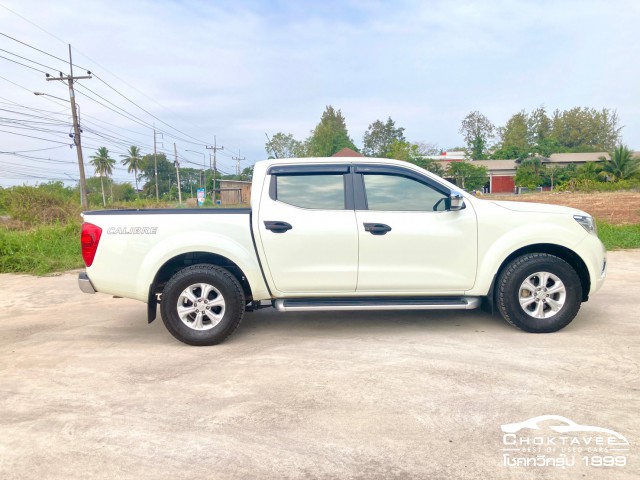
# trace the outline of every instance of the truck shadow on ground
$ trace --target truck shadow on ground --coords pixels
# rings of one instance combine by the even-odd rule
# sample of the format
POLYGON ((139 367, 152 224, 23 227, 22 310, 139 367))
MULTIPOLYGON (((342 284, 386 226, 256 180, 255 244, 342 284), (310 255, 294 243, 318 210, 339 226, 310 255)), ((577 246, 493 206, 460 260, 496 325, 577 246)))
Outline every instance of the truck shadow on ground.
POLYGON ((408 335, 434 332, 445 333, 450 330, 452 334, 460 330, 482 331, 486 329, 513 329, 498 316, 479 311, 374 311, 332 312, 293 312, 283 313, 268 309, 256 312, 247 313, 233 337, 239 340, 246 336, 263 335, 277 335, 283 337, 295 337, 319 335, 335 337, 392 334, 408 335))
MULTIPOLYGON (((454 335, 462 333, 527 334, 509 325, 496 313, 490 314, 481 310, 465 311, 392 311, 314 312, 279 312, 273 309, 266 309, 255 312, 247 312, 235 333, 223 343, 247 342, 252 343, 276 337, 284 340, 319 337, 336 339, 348 337, 358 338, 387 336, 416 337, 433 334, 446 335, 454 335)), ((136 315, 136 318, 127 318, 117 329, 124 341, 147 344, 156 342, 182 345, 167 332, 160 316, 150 325, 136 315)), ((580 316, 566 330, 581 330, 593 327, 589 314, 580 316)))
MULTIPOLYGON (((347 336, 360 337, 368 335, 413 335, 433 333, 448 333, 455 334, 461 331, 481 332, 495 329, 518 332, 514 328, 506 324, 499 316, 480 311, 385 311, 323 312, 290 312, 284 313, 271 309, 266 309, 255 312, 247 312, 237 330, 225 343, 265 337, 296 338, 317 336, 343 338, 347 336)), ((150 325, 141 318, 126 318, 111 334, 135 343, 172 342, 173 338, 166 329, 159 315, 150 325)))

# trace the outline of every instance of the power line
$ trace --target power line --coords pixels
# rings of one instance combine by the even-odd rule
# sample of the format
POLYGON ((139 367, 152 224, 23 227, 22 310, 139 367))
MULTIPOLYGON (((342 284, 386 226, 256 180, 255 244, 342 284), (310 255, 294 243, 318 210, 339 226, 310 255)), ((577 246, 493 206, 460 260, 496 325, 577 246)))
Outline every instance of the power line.
MULTIPOLYGON (((14 82, 0 75, 0 78, 24 90, 30 93, 34 93, 33 92, 25 87, 14 82)), ((67 106, 56 101, 55 100, 45 96, 45 100, 49 101, 57 105, 66 107, 67 106)))
POLYGON ((49 69, 53 71, 57 70, 53 67, 46 65, 40 63, 23 56, 14 53, 4 49, 0 49, 0 51, 7 53, 14 56, 30 62, 35 64, 49 69))
MULTIPOLYGON (((115 135, 119 135, 119 137, 129 142, 133 145, 139 146, 150 149, 153 147, 149 145, 144 143, 139 140, 134 139, 130 137, 125 136, 115 131, 99 125, 95 122, 99 121, 90 116, 91 120, 87 120, 85 115, 83 120, 81 123, 86 126, 87 124, 92 125, 99 129, 103 131, 109 132, 115 135)), ((144 135, 146 138, 146 134, 139 133, 122 127, 116 126, 116 128, 119 128, 130 134, 135 135, 144 135)), ((87 130, 91 130, 88 127, 87 130)))
MULTIPOLYGON (((63 40, 33 22, 29 20, 25 17, 19 14, 13 10, 9 8, 4 5, 0 4, 0 8, 1 7, 7 10, 15 15, 19 17, 28 23, 34 26, 45 33, 56 39, 64 44, 67 44, 63 40)), ((14 39, 5 34, 2 35, 14 39)), ((47 55, 54 56, 49 54, 47 54, 47 55)), ((30 48, 35 48, 34 46, 30 48)), ((22 43, 24 42, 19 42, 22 43)), ((47 52, 42 52, 45 53, 47 52)), ((65 61, 67 60, 62 60, 65 61)))
POLYGON ((50 147, 39 149, 22 150, 10 152, 0 151, 0 153, 7 154, 13 154, 26 153, 44 151, 56 149, 63 148, 63 146, 58 146, 54 147, 50 147))
POLYGON ((103 100, 119 110, 114 110, 114 109, 97 100, 89 95, 81 91, 77 92, 108 109, 128 119, 145 127, 153 129, 153 124, 148 123, 125 110, 104 97, 85 86, 79 86, 82 90, 86 90, 90 92, 103 100))
MULTIPOLYGON (((14 41, 30 48, 51 57, 63 62, 66 64, 67 60, 61 58, 51 54, 45 51, 31 45, 15 38, 8 35, 4 33, 0 32, 0 36, 1 35, 14 41)), ((76 65, 79 68, 83 69, 83 68, 76 65)), ((23 18, 25 17, 20 17, 23 18)))
MULTIPOLYGON (((41 113, 44 117, 53 118, 49 116, 50 115, 63 115, 68 116, 68 113, 63 113, 68 111, 66 107, 64 111, 55 112, 50 110, 40 109, 34 107, 30 107, 13 102, 8 100, 1 96, 0 99, 3 99, 7 101, 0 101, 0 103, 7 106, 23 108, 23 109, 30 110, 41 113), (45 114, 50 114, 46 116, 45 114)), ((30 115, 20 112, 14 112, 23 115, 30 115)))
POLYGON ((74 164, 74 161, 62 160, 43 157, 34 156, 30 155, 24 155, 13 152, 6 152, 0 151, 0 155, 5 155, 32 160, 37 160, 41 162, 51 163, 64 164, 74 164))
POLYGON ((65 133, 58 130, 55 130, 46 128, 21 125, 8 124, 4 123, 3 126, 8 128, 12 128, 22 130, 26 130, 44 133, 61 134, 65 133))
MULTIPOLYGON (((114 87, 108 82, 94 73, 95 78, 129 102, 150 116, 178 133, 196 141, 195 142, 166 131, 158 130, 158 132, 186 143, 197 145, 203 145, 207 143, 177 128, 161 119, 137 103, 129 97, 114 87)), ((153 128, 150 123, 117 105, 91 89, 83 87, 120 111, 115 110, 86 94, 81 92, 81 94, 102 106, 145 128, 153 128)), ((81 55, 87 58, 126 85, 161 107, 168 111, 166 107, 153 98, 149 96, 82 52, 74 48, 81 55)), ((66 60, 4 33, 0 33, 2 36, 66 64, 66 60)), ((0 5, 0 6, 59 41, 66 44, 63 40, 21 15, 7 7, 0 5)), ((55 71, 56 69, 5 50, 3 51, 33 63, 55 71)), ((45 74, 46 72, 5 57, 0 57, 12 62, 45 74)), ((28 89, 4 77, 0 76, 4 80, 27 91, 28 89)), ((75 66, 85 70, 87 69, 76 64, 69 60, 70 67, 75 66)), ((50 102, 63 106, 61 104, 47 97, 50 102)), ((226 157, 233 157, 225 152, 220 153, 226 157)), ((134 131, 126 130, 137 135, 144 135, 134 131)), ((117 142, 114 136, 111 141, 117 142)), ((117 128, 121 127, 111 124, 117 128)), ((58 78, 50 78, 53 80, 58 78)), ((136 141, 132 143, 140 143, 136 141)), ((85 117, 94 118, 89 116, 85 117)))
POLYGON ((49 73, 42 70, 36 68, 8 58, 1 55, 0 54, 0 58, 2 58, 13 63, 20 65, 33 70, 37 71, 46 75, 49 73))
MULTIPOLYGON (((94 91, 83 85, 78 93, 93 101, 133 122, 145 127, 152 129, 154 128, 153 124, 149 123, 112 102, 94 91), (82 92, 82 90, 86 90, 92 93, 114 107, 118 109, 117 111, 87 94, 82 92)), ((204 143, 200 143, 189 140, 176 135, 170 132, 158 129, 156 129, 156 133, 161 133, 177 140, 195 145, 204 146, 204 143)))
POLYGON ((163 124, 184 135, 190 138, 199 142, 198 144, 206 144, 207 142, 202 141, 192 136, 187 134, 167 123, 148 111, 126 96, 120 92, 98 76, 97 74, 94 74, 95 78, 97 79, 115 92, 137 107, 155 119, 159 121, 163 124))
POLYGON ((56 143, 64 145, 71 145, 71 144, 48 139, 40 137, 30 136, 32 135, 20 134, 18 133, 0 129, 0 132, 2 132, 10 134, 15 135, 32 138, 49 142, 54 143, 56 143))

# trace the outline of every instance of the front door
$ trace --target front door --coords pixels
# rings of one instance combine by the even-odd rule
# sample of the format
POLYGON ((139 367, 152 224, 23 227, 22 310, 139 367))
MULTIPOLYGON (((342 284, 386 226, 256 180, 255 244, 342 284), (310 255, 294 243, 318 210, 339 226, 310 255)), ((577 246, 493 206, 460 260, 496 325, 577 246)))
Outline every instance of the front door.
POLYGON ((359 266, 357 292, 401 292, 419 295, 429 295, 461 293, 473 287, 475 280, 477 264, 477 231, 476 216, 471 204, 459 211, 448 210, 449 190, 426 177, 422 179, 415 171, 406 171, 401 167, 357 169, 355 181, 363 185, 358 190, 364 190, 364 202, 360 202, 356 215, 359 239, 359 266))

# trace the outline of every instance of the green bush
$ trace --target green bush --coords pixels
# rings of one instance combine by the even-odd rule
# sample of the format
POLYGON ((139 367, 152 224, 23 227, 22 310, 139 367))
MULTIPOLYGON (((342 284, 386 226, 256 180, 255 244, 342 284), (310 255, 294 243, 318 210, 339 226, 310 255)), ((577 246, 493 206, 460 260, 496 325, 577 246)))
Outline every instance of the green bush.
POLYGON ((636 179, 624 180, 613 182, 604 182, 587 179, 573 178, 561 184, 556 189, 560 191, 569 191, 573 192, 577 191, 586 193, 597 192, 607 192, 627 190, 634 191, 640 190, 640 180, 636 179))

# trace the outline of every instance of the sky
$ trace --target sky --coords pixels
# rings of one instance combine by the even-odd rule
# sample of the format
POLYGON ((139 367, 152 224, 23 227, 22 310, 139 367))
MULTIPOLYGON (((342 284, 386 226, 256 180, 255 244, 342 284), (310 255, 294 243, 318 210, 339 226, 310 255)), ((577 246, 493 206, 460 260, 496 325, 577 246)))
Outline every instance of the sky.
MULTIPOLYGON (((410 141, 434 144, 445 149, 463 145, 459 124, 469 112, 478 110, 499 127, 518 110, 530 111, 542 105, 550 112, 578 106, 615 109, 623 126, 622 141, 632 148, 640 150, 640 76, 639 49, 640 2, 630 1, 367 1, 363 0, 323 1, 68 0, 61 2, 26 0, 0 0, 0 56, 34 67, 38 72, 0 57, 0 186, 42 183, 50 179, 70 181, 79 177, 76 153, 70 146, 70 103, 32 93, 37 91, 69 100, 68 88, 59 81, 45 81, 45 74, 69 73, 69 65, 28 46, 68 60, 68 43, 72 44, 75 76, 90 70, 99 78, 78 81, 76 101, 80 108, 85 164, 99 146, 106 146, 117 161, 131 143, 139 146, 145 154, 153 151, 153 124, 164 133, 157 135, 158 149, 172 155, 175 141, 181 165, 196 168, 209 160, 205 144, 225 147, 217 153, 218 167, 225 173, 234 173, 238 156, 243 168, 267 157, 265 134, 290 133, 301 140, 308 136, 328 104, 342 111, 353 142, 361 148, 364 132, 371 123, 391 117, 410 141), (135 122, 94 101, 138 118, 135 122), (15 123, 15 119, 29 119, 46 123, 15 123)), ((113 173, 116 181, 133 181, 122 165, 113 173)))

